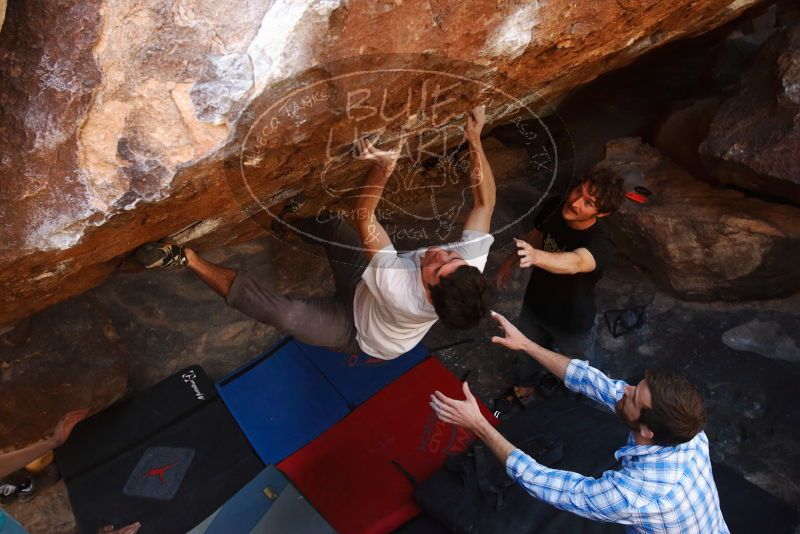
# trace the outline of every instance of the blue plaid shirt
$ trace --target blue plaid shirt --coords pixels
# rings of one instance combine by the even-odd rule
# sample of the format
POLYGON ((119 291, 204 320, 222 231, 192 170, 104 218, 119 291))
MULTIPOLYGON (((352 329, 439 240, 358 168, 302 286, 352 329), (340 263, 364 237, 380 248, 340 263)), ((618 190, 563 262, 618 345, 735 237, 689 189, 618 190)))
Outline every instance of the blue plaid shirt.
MULTIPOLYGON (((712 476, 707 437, 703 431, 688 442, 677 446, 636 445, 631 434, 626 444, 614 454, 621 463, 621 470, 607 471, 599 478, 586 477, 573 472, 551 469, 541 465, 518 449, 511 452, 506 461, 507 473, 532 495, 556 507, 590 519, 624 524, 628 532, 687 533, 730 533, 720 511, 718 494, 712 476)), ((584 361, 572 360, 567 369, 565 380, 567 387, 592 399, 615 411, 615 404, 624 394, 625 382, 611 379, 584 361)))

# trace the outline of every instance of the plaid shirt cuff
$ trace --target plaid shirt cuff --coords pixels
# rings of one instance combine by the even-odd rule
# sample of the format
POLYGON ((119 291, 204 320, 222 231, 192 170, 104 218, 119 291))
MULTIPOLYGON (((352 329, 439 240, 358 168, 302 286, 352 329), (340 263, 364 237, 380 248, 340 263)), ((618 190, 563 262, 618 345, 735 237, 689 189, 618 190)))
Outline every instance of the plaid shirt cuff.
POLYGON ((509 477, 516 481, 521 476, 522 472, 539 465, 535 460, 519 449, 514 449, 508 456, 505 464, 507 473, 509 477))
POLYGON ((564 382, 568 389, 574 391, 578 391, 580 383, 586 374, 588 366, 588 363, 577 359, 571 359, 566 370, 564 382))

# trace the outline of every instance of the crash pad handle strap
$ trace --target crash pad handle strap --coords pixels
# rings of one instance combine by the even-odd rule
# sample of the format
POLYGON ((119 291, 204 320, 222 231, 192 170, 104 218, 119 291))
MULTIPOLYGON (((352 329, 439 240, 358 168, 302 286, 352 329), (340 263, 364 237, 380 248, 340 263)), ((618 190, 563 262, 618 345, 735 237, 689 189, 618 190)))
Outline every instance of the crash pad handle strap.
POLYGON ((390 460, 390 464, 396 467, 411 484, 415 487, 419 486, 419 481, 417 481, 415 477, 408 472, 398 461, 394 460, 390 460))

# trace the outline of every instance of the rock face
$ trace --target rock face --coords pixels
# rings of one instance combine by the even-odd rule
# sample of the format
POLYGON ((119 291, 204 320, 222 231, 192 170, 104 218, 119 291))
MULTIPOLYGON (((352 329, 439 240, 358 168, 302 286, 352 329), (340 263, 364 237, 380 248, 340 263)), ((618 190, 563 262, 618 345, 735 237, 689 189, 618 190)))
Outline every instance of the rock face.
POLYGON ((344 155, 356 134, 377 130, 389 141, 412 114, 416 117, 414 148, 421 158, 426 142, 453 145, 453 139, 436 140, 459 124, 464 110, 480 101, 488 104, 493 122, 513 117, 526 104, 554 103, 564 92, 671 40, 709 30, 737 16, 758 0, 682 0, 674 2, 630 2, 626 1, 497 3, 485 1, 456 4, 424 1, 388 2, 314 0, 265 2, 189 0, 164 4, 156 0, 46 0, 10 4, 0 36, 0 172, 5 177, 0 193, 0 325, 6 325, 99 283, 140 243, 174 234, 201 246, 246 240, 263 232, 263 211, 301 189, 317 194, 313 203, 322 206, 365 168, 344 155))
POLYGON ((12 331, 0 336, 0 381, 3 393, 0 397, 0 453, 20 448, 51 435, 60 417, 68 411, 83 408, 96 412, 122 397, 126 391, 129 358, 108 318, 104 316, 95 303, 69 301, 59 310, 48 310, 38 315, 35 321, 24 321, 12 331))
POLYGON ((636 263, 650 270, 658 283, 682 298, 697 300, 765 299, 786 296, 800 290, 800 272, 796 268, 800 255, 800 209, 750 198, 738 191, 716 188, 694 179, 685 171, 660 155, 655 149, 633 137, 609 142, 606 159, 599 164, 610 168, 625 177, 628 190, 639 184, 653 192, 647 204, 641 205, 626 200, 619 212, 609 217, 620 251, 636 263))
POLYGON ((700 153, 706 157, 706 164, 712 176, 719 182, 774 197, 800 205, 800 23, 791 28, 779 32, 766 43, 745 77, 736 94, 723 102, 712 122, 708 136, 700 146, 700 153))

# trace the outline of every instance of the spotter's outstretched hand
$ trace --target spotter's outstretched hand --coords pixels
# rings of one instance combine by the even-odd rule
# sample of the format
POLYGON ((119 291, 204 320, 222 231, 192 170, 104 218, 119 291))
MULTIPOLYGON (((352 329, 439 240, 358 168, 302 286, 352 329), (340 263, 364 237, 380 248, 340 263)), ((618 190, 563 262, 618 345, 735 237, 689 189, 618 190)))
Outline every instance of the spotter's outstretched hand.
POLYGON ((493 336, 490 340, 494 343, 505 347, 511 350, 517 351, 524 350, 525 346, 530 340, 515 326, 502 315, 492 311, 491 315, 503 332, 503 337, 497 336, 493 336))
POLYGON ((539 251, 526 241, 520 239, 514 238, 515 245, 517 246, 517 253, 520 258, 520 267, 525 268, 535 266, 539 251))
POLYGON ((465 397, 463 401, 450 398, 438 391, 431 395, 431 400, 430 404, 439 419, 445 422, 466 428, 470 430, 475 430, 484 420, 476 399, 471 392, 467 382, 463 382, 463 390, 465 397))

